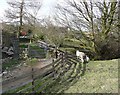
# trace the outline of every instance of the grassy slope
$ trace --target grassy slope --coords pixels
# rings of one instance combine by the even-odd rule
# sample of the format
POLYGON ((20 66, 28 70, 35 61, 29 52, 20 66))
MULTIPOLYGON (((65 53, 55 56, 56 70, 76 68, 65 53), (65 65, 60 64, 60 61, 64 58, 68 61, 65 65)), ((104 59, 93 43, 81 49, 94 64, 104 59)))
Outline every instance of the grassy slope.
POLYGON ((99 61, 94 61, 94 62, 92 61, 88 64, 86 73, 85 74, 81 79, 76 82, 73 86, 69 87, 70 88, 66 90, 65 93, 117 93, 118 91, 118 59, 113 59, 115 60, 99 61))

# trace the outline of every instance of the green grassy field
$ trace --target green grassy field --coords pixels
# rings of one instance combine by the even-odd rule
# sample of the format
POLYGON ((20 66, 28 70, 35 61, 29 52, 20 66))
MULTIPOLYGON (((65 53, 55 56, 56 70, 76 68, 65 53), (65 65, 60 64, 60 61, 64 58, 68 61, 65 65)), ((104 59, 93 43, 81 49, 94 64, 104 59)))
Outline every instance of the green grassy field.
POLYGON ((112 59, 114 60, 98 61, 91 61, 87 66, 86 70, 85 75, 80 78, 82 79, 80 79, 73 85, 63 92, 66 93, 118 93, 118 59, 112 59))
MULTIPOLYGON (((47 93, 52 93, 50 92, 57 93, 118 93, 118 60, 120 60, 120 59, 112 59, 114 60, 97 61, 90 61, 88 65, 87 63, 86 70, 86 71, 84 75, 83 76, 79 76, 79 78, 77 77, 72 79, 74 80, 72 81, 71 82, 66 80, 66 77, 65 79, 63 78, 62 82, 60 83, 61 79, 60 81, 61 78, 59 78, 55 81, 51 80, 50 85, 48 85, 47 89, 46 87, 44 91, 47 93)), ((17 89, 17 90, 26 88, 27 85, 24 86, 17 89)), ((38 79, 39 80, 35 82, 38 84, 41 84, 41 80, 38 79)), ((40 86, 40 85, 36 86, 34 87, 37 88, 40 86)), ((65 77, 66 76, 62 76, 64 77, 65 77)), ((49 80, 51 79, 46 79, 49 80)), ((29 87, 29 84, 28 85, 29 87)))

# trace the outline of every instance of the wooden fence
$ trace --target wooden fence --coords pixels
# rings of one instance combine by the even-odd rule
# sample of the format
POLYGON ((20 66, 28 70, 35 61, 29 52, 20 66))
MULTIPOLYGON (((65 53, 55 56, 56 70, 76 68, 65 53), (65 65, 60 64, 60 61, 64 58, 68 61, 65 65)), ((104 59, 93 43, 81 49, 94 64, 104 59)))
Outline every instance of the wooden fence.
POLYGON ((78 78, 85 73, 86 64, 83 64, 83 67, 79 59, 74 55, 69 54, 69 53, 58 50, 60 54, 59 57, 51 63, 44 67, 40 69, 36 69, 32 68, 33 69, 24 74, 20 76, 12 78, 2 81, 3 89, 2 88, 3 92, 1 93, 48 93, 50 91, 51 93, 50 89, 52 89, 55 94, 58 91, 54 90, 57 88, 54 88, 55 84, 63 84, 67 82, 68 81, 75 80, 73 79, 78 78))
POLYGON ((65 77, 69 77, 66 79, 69 80, 76 78, 74 77, 80 77, 80 74, 84 73, 83 70, 82 73, 80 73, 82 69, 81 63, 80 60, 78 60, 76 56, 66 53, 62 52, 62 55, 56 60, 44 67, 40 69, 36 70, 33 69, 27 73, 26 73, 21 76, 16 77, 12 78, 2 81, 3 89, 3 93, 33 93, 42 92, 40 93, 46 92, 46 89, 51 86, 52 86, 52 85, 55 81, 57 82, 59 78, 59 83, 61 79, 62 78, 65 76, 65 77))

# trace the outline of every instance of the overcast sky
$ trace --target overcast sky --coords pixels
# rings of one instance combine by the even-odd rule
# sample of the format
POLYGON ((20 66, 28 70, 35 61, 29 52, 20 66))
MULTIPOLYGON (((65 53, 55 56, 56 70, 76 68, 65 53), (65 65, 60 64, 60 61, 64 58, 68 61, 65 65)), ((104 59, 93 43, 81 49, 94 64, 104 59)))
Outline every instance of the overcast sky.
MULTIPOLYGON (((39 17, 42 18, 46 17, 50 15, 54 14, 56 4, 59 2, 60 4, 60 1, 63 6, 65 5, 65 1, 67 0, 37 0, 39 1, 43 1, 42 6, 39 12, 39 17)), ((4 13, 5 9, 7 9, 9 5, 8 6, 7 1, 12 1, 10 0, 0 0, 0 21, 4 19, 4 17, 5 11, 4 13)), ((98 1, 102 1, 100 0, 92 0, 97 2, 98 1)), ((88 1, 90 0, 85 0, 88 1)), ((105 0, 107 1, 109 0, 105 0)))
POLYGON ((0 0, 0 16, 1 18, 4 14, 4 10, 7 9, 8 5, 6 2, 6 0, 0 0))
MULTIPOLYGON (((43 7, 42 5, 41 9, 39 13, 39 16, 44 17, 45 17, 53 13, 54 9, 54 8, 56 4, 59 0, 43 0, 43 7)), ((6 12, 4 12, 6 8, 7 10, 8 6, 7 1, 9 0, 0 0, 0 19, 3 19, 4 17, 4 13, 6 12)))

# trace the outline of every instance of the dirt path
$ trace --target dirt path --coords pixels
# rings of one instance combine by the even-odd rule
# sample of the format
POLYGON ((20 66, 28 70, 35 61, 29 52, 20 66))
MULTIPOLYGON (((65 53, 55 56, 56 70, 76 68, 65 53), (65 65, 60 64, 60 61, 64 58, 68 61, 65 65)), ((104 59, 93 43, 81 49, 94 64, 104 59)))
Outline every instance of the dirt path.
MULTIPOLYGON (((27 77, 24 77, 24 75, 26 75, 30 73, 31 73, 32 69, 32 67, 31 66, 27 66, 23 65, 24 66, 20 66, 9 72, 7 72, 9 73, 3 76, 3 80, 9 80, 2 83, 3 85, 2 84, 3 88, 2 87, 3 92, 4 92, 12 88, 13 89, 17 87, 18 86, 26 84, 28 82, 32 81, 32 80, 31 76, 27 77), (20 80, 20 78, 18 79, 16 78, 22 76, 25 78, 21 78, 20 80)), ((47 59, 41 59, 40 61, 33 66, 34 70, 39 70, 43 68, 43 67, 48 65, 48 64, 52 63, 52 59, 47 60, 49 59, 45 60, 47 59)), ((46 70, 41 70, 43 71, 38 73, 46 72, 44 71, 46 70)))
POLYGON ((8 73, 3 76, 2 79, 5 80, 9 78, 14 77, 20 76, 27 72, 32 70, 32 68, 37 69, 43 68, 45 66, 51 63, 52 63, 52 59, 40 59, 38 63, 36 63, 33 67, 25 65, 19 65, 17 66, 13 69, 9 71, 8 72, 8 73))
POLYGON ((47 65, 51 63, 52 63, 52 59, 46 60, 47 59, 44 59, 40 60, 38 64, 37 64, 32 68, 37 68, 38 69, 42 68, 47 65))

